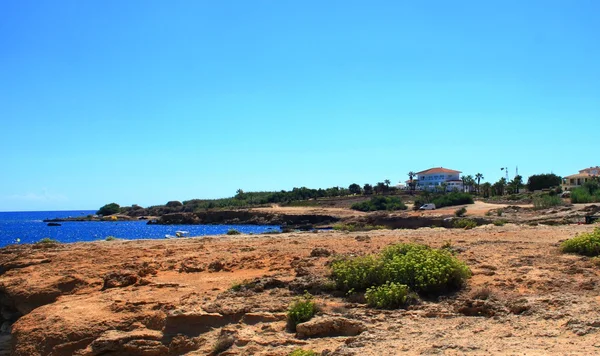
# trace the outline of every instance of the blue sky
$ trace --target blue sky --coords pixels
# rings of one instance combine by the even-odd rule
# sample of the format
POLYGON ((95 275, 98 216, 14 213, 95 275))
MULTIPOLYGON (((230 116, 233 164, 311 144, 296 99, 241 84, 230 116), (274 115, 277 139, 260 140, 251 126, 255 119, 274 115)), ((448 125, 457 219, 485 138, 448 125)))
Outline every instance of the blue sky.
POLYGON ((480 172, 491 182, 503 176, 500 167, 508 166, 512 176, 517 165, 525 180, 530 174, 552 172, 563 176, 599 163, 600 93, 600 24, 597 20, 600 3, 593 1, 148 1, 30 1, 0 1, 0 211, 70 209, 95 209, 106 203, 153 205, 175 200, 232 196, 239 187, 247 191, 290 189, 295 186, 322 187, 406 180, 407 172, 442 166, 473 174, 480 172))

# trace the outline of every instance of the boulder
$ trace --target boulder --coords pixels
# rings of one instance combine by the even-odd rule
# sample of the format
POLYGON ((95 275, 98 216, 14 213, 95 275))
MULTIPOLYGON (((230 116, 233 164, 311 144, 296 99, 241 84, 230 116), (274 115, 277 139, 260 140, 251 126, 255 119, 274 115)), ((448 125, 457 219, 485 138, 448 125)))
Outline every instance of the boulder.
POLYGON ((298 338, 322 337, 343 336, 356 336, 367 330, 366 327, 360 321, 348 319, 343 317, 319 316, 321 317, 316 317, 306 322, 298 324, 296 328, 298 338))
POLYGON ((135 284, 138 280, 138 275, 130 271, 120 271, 118 272, 111 272, 105 275, 103 281, 104 279, 103 290, 111 288, 120 288, 135 284))

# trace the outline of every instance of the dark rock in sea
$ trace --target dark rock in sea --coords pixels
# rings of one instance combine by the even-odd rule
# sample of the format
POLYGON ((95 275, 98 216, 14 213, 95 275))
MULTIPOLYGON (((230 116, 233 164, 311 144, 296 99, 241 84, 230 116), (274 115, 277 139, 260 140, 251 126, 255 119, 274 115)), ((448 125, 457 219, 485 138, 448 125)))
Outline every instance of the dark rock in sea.
POLYGON ((61 226, 61 224, 54 222, 50 222, 46 225, 49 226, 61 226))

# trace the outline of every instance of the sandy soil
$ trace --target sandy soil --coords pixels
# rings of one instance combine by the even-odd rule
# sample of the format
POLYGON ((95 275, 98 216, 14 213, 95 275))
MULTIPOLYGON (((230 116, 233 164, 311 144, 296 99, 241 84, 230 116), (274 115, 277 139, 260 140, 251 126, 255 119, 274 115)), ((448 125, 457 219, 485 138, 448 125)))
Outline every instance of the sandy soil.
MULTIPOLYGON (((589 355, 600 353, 599 267, 589 258, 561 254, 557 247, 560 241, 593 228, 585 225, 543 226, 521 226, 508 224, 500 227, 488 225, 469 230, 450 229, 386 230, 356 233, 330 232, 196 238, 176 240, 114 241, 64 245, 8 247, 0 250, 2 317, 9 320, 17 310, 23 315, 12 325, 13 355, 145 355, 178 354, 205 355, 211 352, 220 335, 229 335, 234 343, 224 355, 286 355, 298 347, 336 355, 457 354, 576 354, 589 355), (356 255, 374 253, 388 245, 399 241, 424 243, 436 247, 449 242, 459 258, 467 263, 474 273, 466 288, 453 295, 423 302, 406 310, 385 311, 372 309, 361 303, 328 293, 315 293, 324 318, 341 317, 362 323, 367 330, 356 336, 301 338, 286 330, 284 313, 294 297, 328 275, 328 264, 335 255, 356 255), (232 285, 254 281, 258 287, 232 292, 232 285), (484 301, 473 296, 483 288, 491 297, 484 301), (314 254, 315 247, 331 252, 331 256, 314 254)), ((488 207, 481 205, 476 211, 483 211, 488 207)))

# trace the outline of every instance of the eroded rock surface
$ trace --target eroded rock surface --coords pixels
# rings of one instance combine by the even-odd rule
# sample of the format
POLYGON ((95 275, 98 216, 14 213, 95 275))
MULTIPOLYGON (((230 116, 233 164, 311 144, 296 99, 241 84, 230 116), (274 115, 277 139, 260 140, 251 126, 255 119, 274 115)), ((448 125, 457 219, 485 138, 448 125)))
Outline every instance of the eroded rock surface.
POLYGON ((599 268, 593 259, 558 253, 559 242, 594 227, 580 225, 558 226, 535 226, 507 224, 503 226, 486 225, 470 230, 431 228, 413 230, 382 230, 354 233, 330 232, 198 238, 175 240, 117 241, 45 246, 11 246, 0 250, 0 354, 10 349, 13 355, 202 355, 211 354, 221 339, 228 355, 287 355, 296 348, 339 355, 424 354, 438 353, 471 354, 595 354, 600 346, 597 337, 600 329, 599 268), (474 273, 466 289, 451 295, 423 300, 405 309, 379 310, 368 308, 360 298, 348 299, 333 290, 329 268, 332 258, 377 253, 387 245, 401 241, 425 243, 437 247, 449 244, 456 255, 467 263, 474 273), (317 317, 297 327, 297 334, 287 331, 285 317, 288 306, 305 291, 313 293, 321 311, 317 317))

